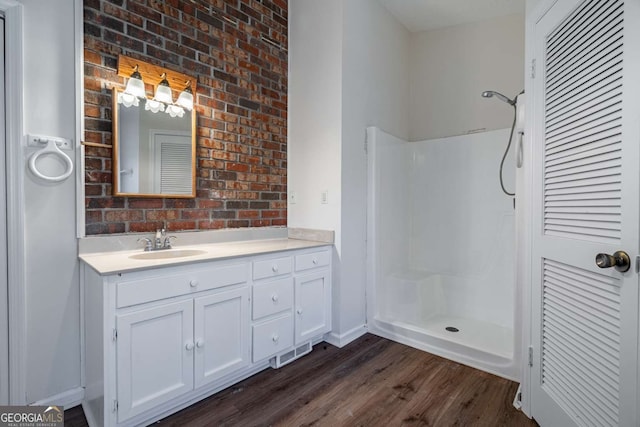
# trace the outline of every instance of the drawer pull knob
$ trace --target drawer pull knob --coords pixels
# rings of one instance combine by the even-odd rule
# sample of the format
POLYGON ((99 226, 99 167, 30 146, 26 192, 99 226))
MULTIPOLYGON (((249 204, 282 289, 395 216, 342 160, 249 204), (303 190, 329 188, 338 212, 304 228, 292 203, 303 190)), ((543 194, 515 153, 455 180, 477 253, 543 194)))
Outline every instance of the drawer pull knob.
POLYGON ((304 311, 300 308, 297 309, 297 314, 301 315, 303 312, 304 311))
POLYGON ((279 336, 276 334, 277 335, 273 335, 272 340, 275 343, 277 343, 279 339, 279 336))
POLYGON ((204 341, 200 339, 201 340, 197 340, 196 344, 197 348, 201 348, 204 347, 204 341))
POLYGON ((273 294, 271 298, 273 302, 277 302, 278 300, 279 299, 277 294, 273 294))
POLYGON ((193 350, 194 346, 195 345, 191 342, 187 342, 189 343, 186 343, 185 347, 187 351, 189 351, 193 350))
POLYGON ((273 265, 272 267, 272 271, 275 273, 276 272, 278 272, 278 267, 277 265, 273 265))
POLYGON ((197 287, 198 285, 198 281, 196 280, 191 280, 190 282, 190 286, 193 287, 197 287))
POLYGON ((312 261, 313 264, 316 265, 318 264, 318 261, 315 257, 312 261))

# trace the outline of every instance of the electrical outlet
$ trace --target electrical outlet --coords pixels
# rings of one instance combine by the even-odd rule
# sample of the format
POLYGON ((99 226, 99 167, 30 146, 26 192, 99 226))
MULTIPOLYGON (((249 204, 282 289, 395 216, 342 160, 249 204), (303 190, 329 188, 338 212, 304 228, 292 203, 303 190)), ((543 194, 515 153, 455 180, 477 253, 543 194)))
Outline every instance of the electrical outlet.
POLYGON ((328 204, 328 191, 326 190, 321 192, 321 204, 328 204))
POLYGON ((296 192, 289 192, 289 203, 292 204, 296 204, 297 202, 297 196, 296 192))

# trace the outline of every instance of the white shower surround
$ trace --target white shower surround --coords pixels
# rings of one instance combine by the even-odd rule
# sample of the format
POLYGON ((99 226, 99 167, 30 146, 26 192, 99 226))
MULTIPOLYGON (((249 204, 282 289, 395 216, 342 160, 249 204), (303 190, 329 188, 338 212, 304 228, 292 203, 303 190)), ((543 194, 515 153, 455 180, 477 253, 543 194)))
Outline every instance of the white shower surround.
MULTIPOLYGON (((516 302, 515 257, 515 213, 512 199, 500 191, 498 172, 501 158, 508 140, 508 129, 410 143, 372 127, 367 129, 369 161, 368 216, 368 327, 371 332, 513 380, 519 380, 519 363, 514 356, 514 349, 519 343, 515 313, 516 302), (446 332, 445 326, 456 326, 460 332, 446 332)), ((515 167, 511 152, 505 163, 505 185, 511 192, 515 187, 515 167)))

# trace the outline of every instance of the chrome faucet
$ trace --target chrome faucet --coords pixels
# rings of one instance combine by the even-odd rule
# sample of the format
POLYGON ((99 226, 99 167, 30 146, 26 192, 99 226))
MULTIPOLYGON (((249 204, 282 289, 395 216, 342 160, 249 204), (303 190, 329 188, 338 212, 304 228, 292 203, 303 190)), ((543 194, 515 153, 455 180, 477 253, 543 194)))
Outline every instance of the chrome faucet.
POLYGON ((170 249, 172 248, 171 243, 171 239, 176 239, 176 236, 166 236, 166 231, 163 227, 162 229, 157 229, 155 236, 153 240, 149 238, 142 238, 138 239, 138 242, 145 242, 145 246, 144 251, 152 251, 170 249))

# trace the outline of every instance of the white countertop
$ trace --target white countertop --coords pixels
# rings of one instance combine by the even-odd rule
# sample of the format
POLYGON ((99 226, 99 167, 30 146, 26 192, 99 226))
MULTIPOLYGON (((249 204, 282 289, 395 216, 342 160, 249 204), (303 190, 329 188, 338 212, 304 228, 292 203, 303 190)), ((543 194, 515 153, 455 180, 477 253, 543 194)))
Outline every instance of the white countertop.
POLYGON ((274 239, 253 240, 206 244, 188 245, 183 246, 179 245, 170 250, 158 251, 158 253, 164 252, 196 250, 204 251, 204 253, 183 257, 156 259, 136 259, 131 256, 143 254, 151 254, 156 252, 145 252, 140 249, 132 250, 80 254, 79 258, 101 275, 129 272, 154 268, 187 264, 191 263, 225 259, 244 256, 264 254, 282 251, 327 246, 331 245, 330 243, 297 239, 280 238, 274 239))

